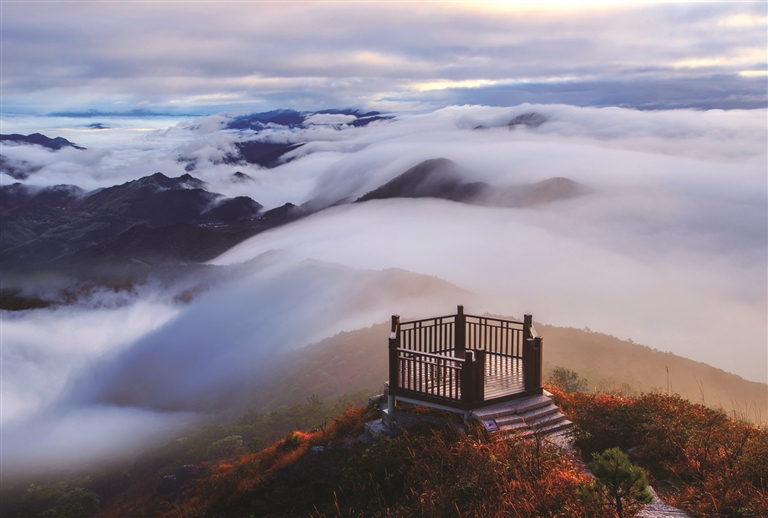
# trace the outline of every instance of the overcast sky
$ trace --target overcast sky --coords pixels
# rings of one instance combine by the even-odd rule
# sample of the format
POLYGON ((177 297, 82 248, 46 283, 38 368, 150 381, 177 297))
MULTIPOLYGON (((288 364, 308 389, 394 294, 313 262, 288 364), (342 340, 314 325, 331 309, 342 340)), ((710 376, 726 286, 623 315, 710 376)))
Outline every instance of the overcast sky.
POLYGON ((431 108, 452 104, 516 105, 522 102, 561 103, 598 106, 751 108, 766 105, 766 3, 633 3, 627 2, 579 4, 464 3, 186 2, 2 2, 2 110, 6 113, 46 113, 54 111, 91 109, 117 111, 140 108, 173 113, 212 113, 220 111, 256 111, 279 107, 306 109, 349 106, 389 110, 431 108))
POLYGON ((237 384, 259 372, 255 356, 263 350, 301 346, 344 329, 385 321, 393 312, 414 316, 445 314, 461 301, 476 311, 518 315, 530 311, 542 322, 595 329, 712 364, 753 380, 766 380, 766 208, 767 2, 527 4, 522 3, 61 1, 1 1, 1 133, 41 131, 70 138, 89 149, 52 152, 35 146, 3 146, 2 155, 39 166, 28 185, 76 184, 91 190, 162 171, 171 177, 186 173, 184 157, 195 158, 194 174, 225 195, 249 195, 269 208, 291 201, 354 199, 428 158, 448 157, 464 169, 468 179, 506 187, 563 175, 595 189, 590 196, 531 209, 468 206, 441 200, 395 200, 340 206, 246 241, 214 262, 233 274, 230 284, 216 285, 183 307, 148 285, 118 304, 104 293, 78 305, 2 315, 3 470, 35 462, 35 455, 49 462, 105 457, 188 420, 205 393, 215 405, 237 384), (305 142, 292 161, 272 169, 217 160, 245 135, 220 130, 228 119, 220 114, 286 108, 308 110, 349 107, 395 112, 395 119, 358 128, 271 129, 259 138, 305 142), (80 119, 33 116, 89 109, 113 114, 145 109, 165 117, 80 119), (539 128, 506 128, 507 123, 528 112, 547 118, 539 128), (232 184, 230 176, 238 168, 255 178, 253 183, 232 184), (721 110, 639 110, 626 108, 725 108, 721 110), (413 286, 402 300, 386 293, 413 286), (207 115, 177 125, 183 114, 207 115), (110 130, 86 128, 96 121, 110 130), (133 395, 127 407, 121 390, 133 395))

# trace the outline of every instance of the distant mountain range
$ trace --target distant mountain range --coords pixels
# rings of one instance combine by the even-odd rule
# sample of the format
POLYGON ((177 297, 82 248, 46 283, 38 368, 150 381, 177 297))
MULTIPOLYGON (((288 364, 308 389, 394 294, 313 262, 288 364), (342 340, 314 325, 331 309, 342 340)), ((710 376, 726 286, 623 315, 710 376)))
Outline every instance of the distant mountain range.
MULTIPOLYGON (((353 201, 347 200, 322 204, 314 199, 300 206, 289 203, 265 212, 263 206, 249 197, 229 198, 209 190, 204 182, 188 174, 173 178, 157 173, 134 181, 90 192, 73 185, 61 185, 40 189, 17 183, 0 187, 0 267, 6 279, 49 271, 88 278, 133 278, 147 275, 150 270, 206 262, 254 234, 298 219, 332 206, 353 201)), ((467 182, 456 164, 447 159, 432 159, 421 163, 354 201, 358 203, 389 198, 438 198, 462 203, 511 207, 528 207, 584 195, 592 191, 589 187, 564 178, 554 178, 531 184, 508 187, 496 187, 483 182, 467 182)), ((279 150, 262 148, 263 153, 255 158, 266 162, 274 158, 279 150)), ((239 171, 230 175, 233 182, 252 182, 251 177, 239 171)))
POLYGON ((53 112, 48 114, 48 116, 55 117, 82 118, 107 117, 122 117, 135 118, 158 117, 182 117, 201 116, 194 114, 185 114, 158 112, 145 109, 134 109, 120 112, 116 111, 103 111, 92 109, 83 111, 73 111, 53 112))
POLYGON ((34 133, 29 135, 14 134, 6 135, 0 135, 0 141, 12 144, 22 144, 39 145, 54 150, 58 150, 64 147, 70 147, 81 150, 86 149, 73 143, 62 137, 49 138, 45 135, 38 133, 34 133))
POLYGON ((267 214, 261 214, 262 205, 247 197, 228 198, 208 191, 204 182, 189 175, 171 178, 159 173, 131 182, 87 193, 78 187, 62 185, 38 190, 18 183, 0 188, 0 201, 2 218, 0 252, 3 272, 27 272, 47 269, 71 271, 91 270, 95 266, 107 268, 140 262, 148 265, 209 260, 257 231, 285 221, 281 214, 275 214, 274 222, 267 214))
MULTIPOLYGON (((38 133, 34 133, 29 135, 14 134, 4 135, 0 135, 0 141, 7 145, 33 145, 40 146, 55 151, 68 147, 80 150, 86 149, 79 146, 62 137, 49 138, 45 135, 38 133)), ((11 158, 4 155, 0 154, 0 173, 4 173, 18 180, 24 180, 34 173, 41 169, 41 166, 35 165, 25 160, 11 158)))
POLYGON ((421 163, 376 189, 357 199, 357 203, 376 199, 399 198, 415 198, 432 197, 473 204, 509 207, 525 207, 582 196, 593 192, 589 187, 565 178, 553 178, 527 185, 504 187, 492 186, 483 182, 464 182, 457 164, 447 159, 432 159, 421 163))
POLYGON ((266 112, 249 114, 235 117, 226 127, 227 129, 250 130, 259 131, 271 125, 277 125, 292 128, 303 128, 308 126, 307 120, 316 115, 345 115, 355 118, 346 123, 356 127, 365 126, 375 121, 392 119, 392 116, 386 116, 376 111, 363 112, 352 109, 331 109, 312 112, 300 112, 288 109, 282 109, 266 112))
MULTIPOLYGON (((377 121, 389 120, 394 118, 375 111, 363 112, 352 109, 331 109, 312 112, 303 112, 287 109, 282 109, 265 112, 255 113, 233 117, 224 127, 225 130, 237 130, 245 135, 258 134, 266 129, 275 128, 304 129, 318 125, 330 126, 339 129, 350 126, 361 127, 377 121), (333 116, 340 116, 334 120, 333 116)), ((227 153, 221 161, 227 164, 253 164, 268 168, 273 168, 292 159, 285 159, 284 155, 303 146, 307 141, 277 142, 257 138, 235 142, 236 153, 227 153)), ((187 163, 185 168, 189 173, 197 168, 197 160, 183 155, 178 157, 178 162, 187 163)))

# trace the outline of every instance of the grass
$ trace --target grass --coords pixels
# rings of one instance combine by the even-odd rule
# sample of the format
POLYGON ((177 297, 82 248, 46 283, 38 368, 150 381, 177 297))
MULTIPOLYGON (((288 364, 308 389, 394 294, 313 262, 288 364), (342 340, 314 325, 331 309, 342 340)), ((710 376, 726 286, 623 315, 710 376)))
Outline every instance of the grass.
MULTIPOLYGON (((332 409, 316 399, 266 415, 250 411, 232 425, 208 425, 135 458, 127 469, 101 472, 28 488, 24 501, 4 516, 65 516, 73 518, 134 516, 189 517, 311 516, 315 517, 484 516, 613 517, 616 511, 605 498, 584 498, 583 488, 592 482, 580 458, 559 451, 545 441, 527 441, 516 435, 489 435, 481 426, 471 427, 465 435, 450 427, 417 426, 395 438, 384 438, 370 445, 358 441, 366 421, 379 417, 375 408, 349 405, 349 399, 332 409), (171 490, 163 490, 163 476, 194 460, 194 475, 171 490), (278 438, 265 448, 253 442, 259 435, 278 438), (303 426, 294 427, 289 422, 304 415, 303 426)), ((768 465, 768 430, 670 394, 643 394, 639 395, 566 393, 555 386, 548 386, 562 409, 575 424, 574 438, 584 457, 618 446, 646 473, 649 481, 666 501, 697 516, 746 517, 768 516, 768 465)))
POLYGON ((689 402, 678 395, 650 394, 628 397, 621 394, 567 394, 556 387, 549 387, 562 411, 575 423, 575 444, 588 454, 616 447, 628 452, 632 461, 645 469, 654 488, 670 503, 686 510, 697 516, 768 516, 768 428, 731 417, 724 411, 689 402))

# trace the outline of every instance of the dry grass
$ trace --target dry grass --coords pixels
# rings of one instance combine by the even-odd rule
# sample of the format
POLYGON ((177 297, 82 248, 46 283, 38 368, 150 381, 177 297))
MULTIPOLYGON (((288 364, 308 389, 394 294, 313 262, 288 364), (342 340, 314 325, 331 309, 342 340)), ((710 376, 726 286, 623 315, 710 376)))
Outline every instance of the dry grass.
POLYGON ((729 417, 725 412, 689 402, 677 395, 651 394, 630 397, 619 394, 566 394, 554 387, 549 387, 562 409, 576 425, 576 443, 588 453, 618 446, 631 453, 631 459, 648 471, 652 484, 672 504, 688 510, 697 516, 768 516, 768 431, 765 427, 729 417))

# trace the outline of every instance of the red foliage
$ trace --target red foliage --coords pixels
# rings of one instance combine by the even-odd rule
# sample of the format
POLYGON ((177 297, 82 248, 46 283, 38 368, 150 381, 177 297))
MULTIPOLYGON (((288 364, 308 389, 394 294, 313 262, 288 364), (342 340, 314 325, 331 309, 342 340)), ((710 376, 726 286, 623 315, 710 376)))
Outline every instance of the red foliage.
POLYGON ((701 515, 714 516, 768 516, 768 430, 752 424, 730 418, 723 412, 692 403, 676 395, 646 394, 635 397, 605 394, 564 393, 555 387, 550 387, 561 408, 576 425, 576 444, 589 453, 617 446, 630 451, 632 460, 648 470, 656 489, 663 493, 669 502, 701 515))

